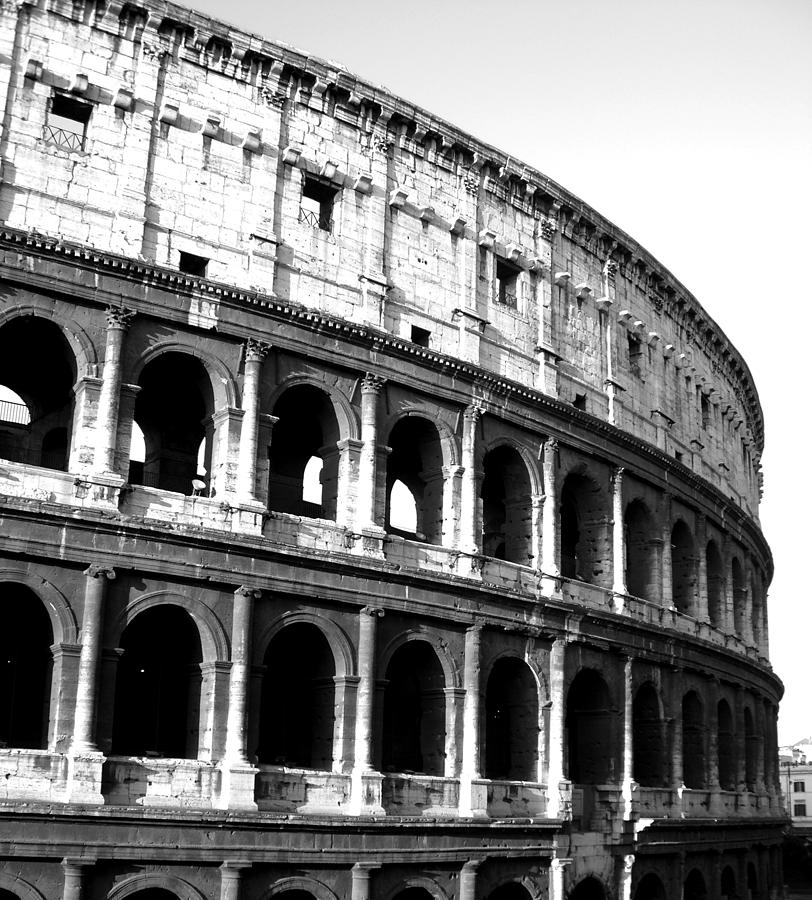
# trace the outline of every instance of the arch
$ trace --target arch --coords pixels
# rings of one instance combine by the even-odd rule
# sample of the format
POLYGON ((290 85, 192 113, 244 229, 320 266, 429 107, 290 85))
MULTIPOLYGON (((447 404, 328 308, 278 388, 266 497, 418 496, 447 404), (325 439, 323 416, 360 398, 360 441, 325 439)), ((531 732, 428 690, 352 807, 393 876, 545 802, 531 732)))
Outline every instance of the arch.
POLYGON ((322 630, 312 622, 298 621, 279 629, 267 645, 263 659, 264 668, 259 713, 259 737, 257 755, 259 763, 309 768, 325 771, 331 770, 334 756, 334 724, 340 712, 336 707, 335 675, 336 667, 331 647, 322 630))
POLYGON ((707 896, 707 892, 706 883, 704 877, 699 869, 693 868, 689 873, 685 879, 683 885, 683 900, 706 900, 707 896))
POLYGON ((338 423, 338 431, 342 438, 354 440, 360 440, 360 427, 357 416, 348 397, 333 384, 315 377, 301 374, 296 374, 283 378, 265 398, 263 405, 266 409, 274 409, 279 398, 291 388, 299 386, 309 386, 321 391, 329 397, 338 423))
POLYGON ((488 900, 536 900, 534 893, 529 890, 527 886, 520 881, 516 880, 504 883, 493 889, 488 895, 488 900))
POLYGON ((567 694, 566 717, 568 776, 573 783, 588 784, 600 784, 613 783, 618 776, 616 737, 616 712, 612 709, 608 686, 600 674, 594 669, 582 668, 574 678, 567 694))
POLYGON ((704 706, 696 691, 690 691, 684 695, 682 702, 682 738, 683 760, 683 782, 687 788, 698 789, 705 789, 707 785, 706 744, 706 732, 704 706))
POLYGON ((45 900, 44 896, 31 884, 17 876, 13 876, 5 873, 0 873, 0 892, 5 891, 12 895, 20 900, 45 900))
POLYGON ((329 392, 308 382, 290 383, 286 390, 277 395, 272 409, 277 421, 274 427, 268 453, 268 506, 274 510, 314 518, 336 519, 338 515, 339 466, 339 442, 343 437, 333 401, 329 392), (315 459, 321 461, 320 479, 321 497, 318 505, 305 498, 305 472, 315 459))
POLYGON ((534 555, 532 517, 531 474, 520 452, 510 444, 501 443, 486 452, 483 458, 480 491, 483 509, 482 520, 482 547, 484 555, 523 565, 532 565, 534 555))
POLYGON ((561 569, 562 576, 610 588, 611 556, 611 536, 606 494, 595 479, 581 471, 570 471, 563 482, 559 502, 559 514, 561 569))
POLYGON ((720 887, 722 900, 734 900, 737 898, 736 883, 736 876, 732 867, 728 865, 722 869, 720 881, 720 887))
POLYGON ((388 531, 398 533, 391 520, 391 493, 396 482, 402 482, 415 499, 417 529, 415 533, 401 532, 404 537, 421 540, 431 544, 441 545, 443 541, 443 500, 445 484, 445 469, 448 452, 442 441, 436 420, 412 413, 408 413, 396 419, 390 431, 387 442, 391 449, 386 465, 386 493, 385 526, 388 531))
POLYGON ((428 631, 414 630, 410 629, 397 635, 388 642, 381 652, 379 659, 380 671, 385 671, 393 655, 406 643, 412 641, 421 641, 430 644, 438 658, 443 671, 443 677, 447 687, 461 688, 461 674, 456 664, 450 655, 447 647, 438 635, 428 631))
POLYGON ((752 861, 748 861, 747 865, 746 882, 748 892, 747 896, 749 900, 754 900, 758 897, 759 883, 758 872, 756 867, 752 861))
POLYGON ((408 875, 387 893, 384 900, 394 900, 398 898, 402 900, 421 900, 426 895, 433 900, 449 900, 448 896, 436 881, 426 875, 408 875))
POLYGON ((733 597, 734 628, 736 635, 744 637, 747 615, 747 593, 744 568, 738 557, 734 555, 731 560, 731 581, 733 597))
POLYGON ((513 656, 502 656, 492 667, 486 682, 485 709, 484 776, 489 779, 535 781, 538 777, 538 683, 531 668, 523 660, 513 656))
POLYGON ((202 723, 203 700, 206 695, 202 689, 202 653, 199 629, 186 608, 173 604, 162 604, 143 611, 128 624, 121 636, 122 654, 117 664, 113 718, 113 754, 170 758, 197 759, 200 747, 200 736, 205 727, 202 723))
POLYGON ((253 661, 255 665, 261 665, 269 644, 281 630, 292 624, 301 623, 312 624, 322 632, 332 651, 336 670, 336 677, 350 677, 355 675, 355 661, 351 643, 345 632, 334 620, 323 614, 306 610, 292 610, 284 613, 267 625, 254 639, 253 661))
POLYGON ((0 312, 0 329, 5 325, 15 319, 28 316, 42 318, 55 324, 59 329, 73 352, 76 365, 77 374, 93 373, 98 370, 99 362, 98 356, 93 342, 85 330, 76 322, 72 319, 66 319, 58 313, 54 307, 44 310, 32 304, 18 304, 0 312))
POLYGON ((111 625, 112 630, 111 637, 117 643, 125 628, 139 615, 145 611, 159 606, 168 605, 179 606, 191 616, 198 628, 204 662, 225 661, 230 660, 229 640, 221 623, 213 611, 203 603, 168 590, 160 590, 138 596, 129 602, 123 611, 111 625))
POLYGON ((750 619, 754 642, 757 647, 761 648, 763 636, 765 632, 764 615, 764 598, 763 579, 755 567, 751 567, 750 572, 750 582, 751 614, 750 619))
POLYGON ((673 604, 679 612, 688 615, 696 615, 697 562, 694 539, 690 528, 683 519, 678 519, 673 525, 671 534, 672 575, 673 604))
POLYGON ((758 770, 758 754, 759 742, 756 733, 753 713, 749 706, 745 706, 743 715, 745 748, 745 786, 747 790, 753 792, 756 788, 756 782, 758 770))
POLYGON ((207 900, 204 894, 187 881, 176 876, 160 873, 143 873, 128 878, 113 887, 107 895, 106 900, 122 900, 131 895, 142 891, 155 889, 168 891, 176 896, 180 900, 207 900))
POLYGON ((724 568, 720 551, 716 542, 712 539, 707 542, 706 552, 707 591, 708 597, 708 613, 712 625, 717 628, 723 627, 725 623, 724 568))
POLYGON ((58 644, 78 644, 78 627, 75 616, 66 597, 52 583, 37 575, 33 575, 25 570, 7 568, 0 570, 0 584, 7 583, 18 583, 30 589, 40 599, 48 613, 53 631, 53 643, 58 644))
POLYGON ((439 656, 431 642, 419 639, 403 642, 391 655, 384 669, 385 683, 383 698, 381 769, 385 772, 412 772, 438 776, 445 775, 446 691, 448 685, 439 656))
POLYGON ((736 744, 733 718, 730 706, 725 699, 720 699, 717 705, 717 754, 719 785, 724 790, 735 790, 737 786, 737 767, 738 755, 736 751, 736 744))
POLYGON ((653 516, 644 501, 638 498, 631 501, 626 507, 624 515, 625 555, 625 579, 627 592, 631 595, 653 602, 658 602, 660 592, 659 563, 653 516))
POLYGON ((659 695, 654 685, 649 681, 641 685, 633 698, 633 742, 634 780, 639 784, 646 787, 664 787, 667 783, 666 738, 666 727, 659 695))
POLYGON ((605 900, 607 895, 604 886, 600 880, 594 876, 590 875, 578 882, 568 895, 568 900, 605 900))
POLYGON ((667 896, 662 882, 658 875, 653 872, 649 872, 642 877, 635 890, 634 895, 634 900, 667 900, 667 896))

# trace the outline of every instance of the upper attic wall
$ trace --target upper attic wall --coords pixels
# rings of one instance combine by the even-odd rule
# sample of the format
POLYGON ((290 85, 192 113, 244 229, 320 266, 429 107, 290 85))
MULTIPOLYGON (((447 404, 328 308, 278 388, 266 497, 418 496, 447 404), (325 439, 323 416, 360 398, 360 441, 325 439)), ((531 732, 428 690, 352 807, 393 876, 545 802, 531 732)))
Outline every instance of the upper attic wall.
POLYGON ((185 253, 208 261, 205 276, 378 327, 565 400, 655 443, 756 513, 763 425, 758 398, 745 363, 692 295, 632 239, 540 173, 338 67, 234 29, 173 4, 59 3, 4 9, 3 50, 12 61, 7 81, 0 211, 7 225, 39 231, 176 269, 185 253), (55 95, 73 96, 90 109, 82 150, 60 148, 47 137, 55 95), (312 182, 332 191, 329 231, 303 219, 303 196, 312 182))

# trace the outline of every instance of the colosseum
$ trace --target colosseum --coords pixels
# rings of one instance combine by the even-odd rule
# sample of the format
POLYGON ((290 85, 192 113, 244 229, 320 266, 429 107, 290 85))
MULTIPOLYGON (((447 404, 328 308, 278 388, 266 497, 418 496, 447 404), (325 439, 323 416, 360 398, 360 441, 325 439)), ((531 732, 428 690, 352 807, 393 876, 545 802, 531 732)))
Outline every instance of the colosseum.
POLYGON ((774 900, 782 894, 776 718, 782 687, 768 660, 766 593, 773 563, 758 522, 764 421, 748 365, 696 299, 632 238, 540 172, 339 67, 161 0, 3 0, 0 254, 0 900, 774 900))

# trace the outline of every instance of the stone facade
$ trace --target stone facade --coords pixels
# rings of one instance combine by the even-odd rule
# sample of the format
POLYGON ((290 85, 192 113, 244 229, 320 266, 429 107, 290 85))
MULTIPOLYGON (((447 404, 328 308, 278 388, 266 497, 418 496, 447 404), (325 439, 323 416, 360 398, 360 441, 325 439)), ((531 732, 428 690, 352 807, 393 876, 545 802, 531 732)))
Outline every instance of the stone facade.
POLYGON ((26 1, 2 4, 0 255, 0 419, 0 660, 0 899, 187 900, 395 900, 555 900, 778 897, 782 825, 775 725, 781 687, 768 662, 767 590, 773 563, 758 524, 764 420, 746 363, 691 294, 631 238, 546 177, 346 71, 165 2, 26 1))

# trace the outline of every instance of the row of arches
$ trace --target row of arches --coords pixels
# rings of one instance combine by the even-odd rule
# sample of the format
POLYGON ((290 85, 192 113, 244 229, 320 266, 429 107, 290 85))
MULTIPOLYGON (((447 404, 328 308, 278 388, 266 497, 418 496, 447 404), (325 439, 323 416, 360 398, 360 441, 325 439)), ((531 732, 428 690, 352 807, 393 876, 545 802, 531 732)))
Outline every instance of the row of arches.
MULTIPOLYGON (((557 473, 557 502, 554 511, 558 566, 563 577, 617 590, 619 584, 631 595, 657 605, 672 603, 677 610, 760 643, 765 629, 764 577, 741 547, 723 545, 722 534, 701 538, 684 516, 666 516, 652 507, 653 500, 627 491, 622 505, 624 558, 613 559, 613 499, 609 481, 582 464, 557 473), (612 570, 622 566, 622 580, 612 570)), ((118 423, 129 443, 128 481, 186 494, 215 492, 226 488, 229 480, 216 474, 228 466, 229 439, 222 404, 232 403, 202 359, 187 350, 169 349, 152 355, 139 371, 129 408, 132 420, 118 423)), ((268 402, 268 422, 261 430, 256 482, 263 500, 273 511, 334 520, 347 513, 346 439, 359 436, 355 413, 322 384, 296 383, 279 389, 268 402)), ((21 316, 0 327, 0 386, 5 386, 5 401, 0 403, 0 456, 66 470, 72 457, 74 420, 82 413, 75 405, 76 360, 56 324, 36 316, 21 316), (53 362, 46 380, 33 363, 44 346, 53 362)), ((380 524, 392 534, 449 547, 458 539, 459 505, 452 472, 461 460, 457 439, 440 420, 413 410, 397 419, 378 438, 381 471, 380 524)), ((543 492, 541 472, 530 451, 505 437, 477 448, 476 541, 483 555, 522 565, 541 567, 538 498, 543 492)))
MULTIPOLYGON (((209 751, 216 652, 210 638, 205 641, 196 619, 181 604, 161 603, 143 608, 132 617, 107 655, 105 677, 110 705, 99 717, 99 743, 114 755, 197 759, 209 751)), ((352 675, 352 650, 336 645, 336 631, 326 631, 318 616, 279 621, 254 664, 249 695, 248 750, 259 764, 340 771, 348 748, 342 745, 343 720, 351 711, 344 686, 352 675)), ((695 689, 684 691, 676 709, 668 709, 657 682, 648 679, 637 685, 631 698, 632 778, 643 787, 669 787, 680 782, 690 789, 756 790, 772 784, 773 755, 763 731, 771 715, 748 700, 736 710, 726 696, 710 702, 695 689)), ((455 777, 454 695, 459 683, 440 645, 423 632, 406 632, 384 659, 376 682, 374 764, 380 771, 455 777)), ((61 692, 53 677, 54 627, 41 600, 29 586, 8 581, 0 586, 6 624, 0 638, 0 741, 11 747, 48 749, 52 698, 61 692)), ((478 733, 483 778, 543 782, 549 726, 545 711, 550 702, 544 676, 521 655, 499 655, 482 674, 478 733)), ((577 784, 618 784, 623 776, 623 700, 597 668, 586 666, 573 675, 563 697, 565 776, 577 784)))

